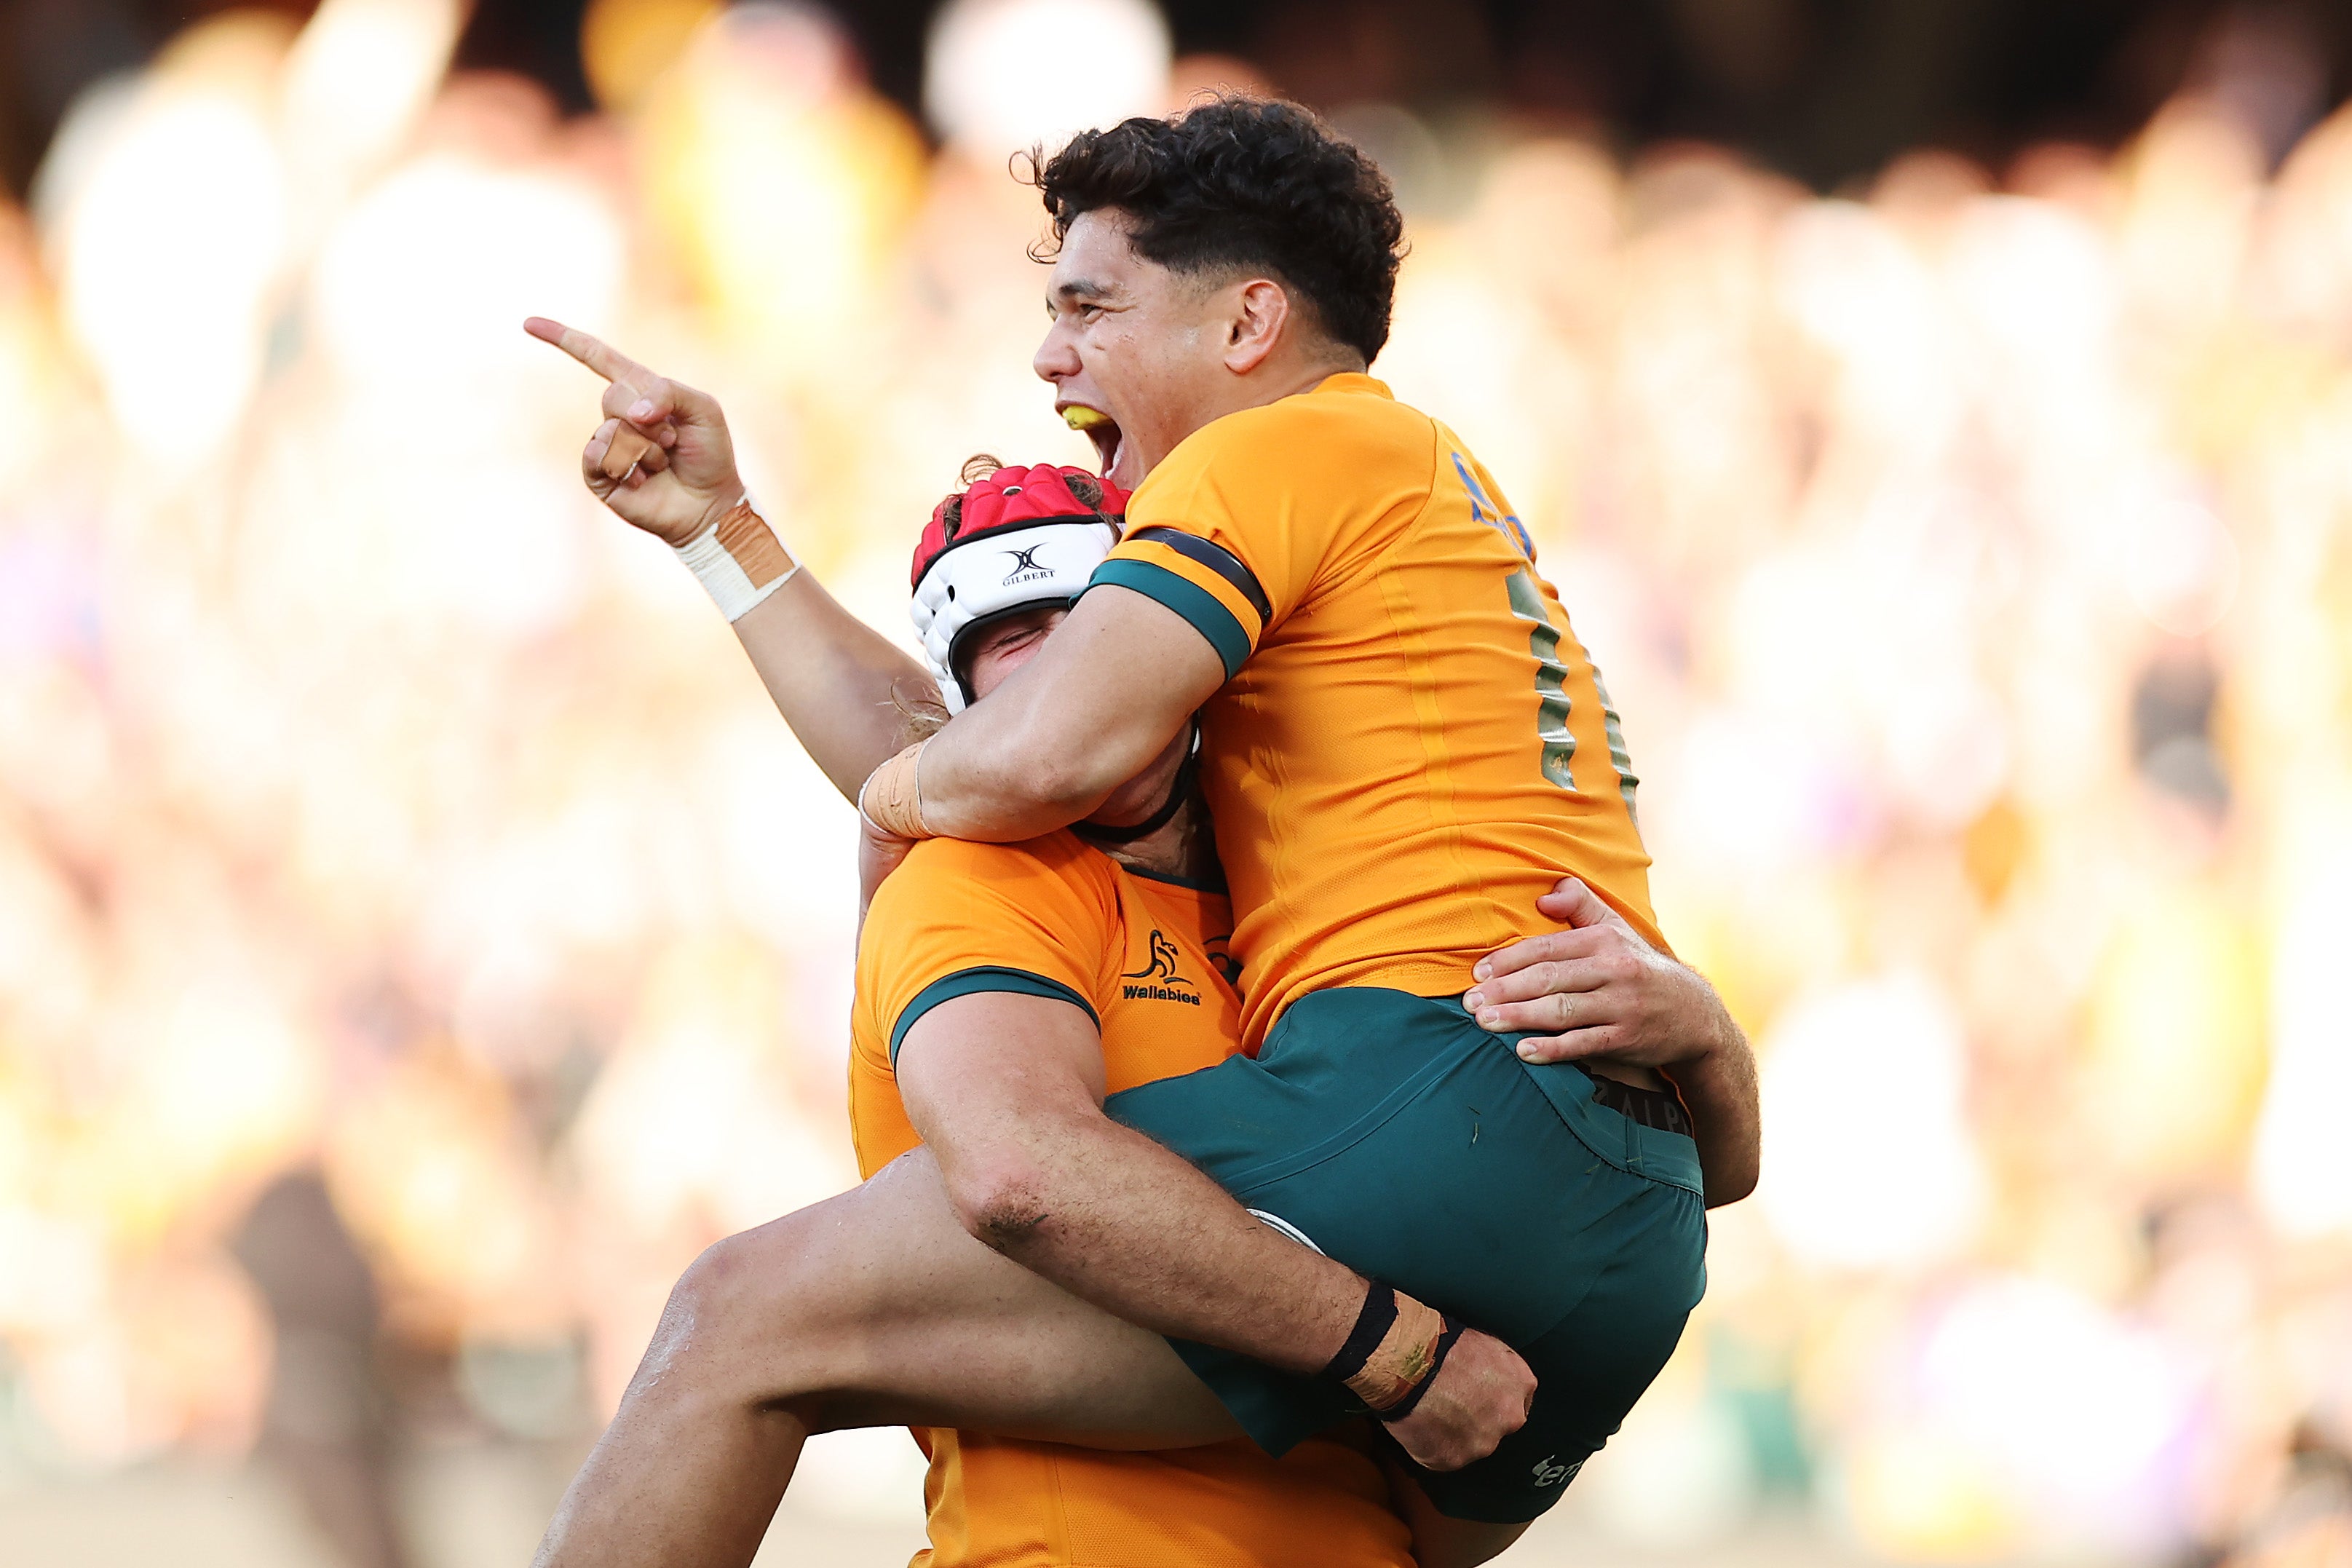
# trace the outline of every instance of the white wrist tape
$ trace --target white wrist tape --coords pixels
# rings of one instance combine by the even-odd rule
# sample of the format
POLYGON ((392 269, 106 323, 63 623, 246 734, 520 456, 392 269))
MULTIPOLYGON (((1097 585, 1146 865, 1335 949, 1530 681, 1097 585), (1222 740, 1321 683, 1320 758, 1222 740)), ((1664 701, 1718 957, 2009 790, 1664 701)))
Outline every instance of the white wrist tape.
POLYGON ((703 585, 730 624, 766 599, 801 569, 800 564, 783 545, 749 493, 734 508, 685 545, 675 547, 675 552, 703 585))

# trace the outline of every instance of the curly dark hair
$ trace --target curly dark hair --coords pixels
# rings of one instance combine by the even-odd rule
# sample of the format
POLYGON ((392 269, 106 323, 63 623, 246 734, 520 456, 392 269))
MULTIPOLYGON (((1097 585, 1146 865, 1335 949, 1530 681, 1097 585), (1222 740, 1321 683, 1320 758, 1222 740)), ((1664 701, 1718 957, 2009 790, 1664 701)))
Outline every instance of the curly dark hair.
POLYGON ((1372 361, 1387 340, 1403 230, 1390 184, 1370 159, 1306 108, 1291 102, 1224 94, 1169 119, 1134 117, 1106 130, 1083 132, 1050 159, 1033 155, 1031 180, 1041 191, 1057 242, 1085 212, 1115 208, 1132 219, 1130 243, 1143 258, 1181 273, 1263 269, 1296 293, 1325 334, 1372 361))

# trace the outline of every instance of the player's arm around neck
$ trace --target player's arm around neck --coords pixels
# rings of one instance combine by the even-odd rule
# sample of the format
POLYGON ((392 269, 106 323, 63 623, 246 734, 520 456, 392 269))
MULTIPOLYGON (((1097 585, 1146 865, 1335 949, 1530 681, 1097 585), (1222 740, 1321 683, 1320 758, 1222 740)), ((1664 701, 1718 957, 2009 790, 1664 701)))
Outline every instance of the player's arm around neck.
POLYGON ((929 742, 919 758, 919 787, 923 825, 932 834, 1007 843, 1034 837, 1087 817, 1117 788, 1154 761, 1225 679, 1223 665, 1210 644, 1183 618, 1143 595, 1111 584, 1090 589, 1035 656, 929 742))

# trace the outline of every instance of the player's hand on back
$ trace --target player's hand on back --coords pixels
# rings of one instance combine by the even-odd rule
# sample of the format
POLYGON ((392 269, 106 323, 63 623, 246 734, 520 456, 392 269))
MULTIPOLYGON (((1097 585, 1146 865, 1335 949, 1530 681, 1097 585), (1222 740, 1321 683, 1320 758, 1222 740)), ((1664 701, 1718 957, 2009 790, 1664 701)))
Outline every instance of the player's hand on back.
POLYGON ((1693 1060, 1739 1040, 1738 1032, 1714 990, 1701 975, 1653 947, 1580 880, 1569 877, 1537 902, 1539 912, 1568 924, 1569 930, 1522 939, 1479 962, 1465 1003, 1483 1027, 1493 1033, 1527 1033, 1518 1054, 1534 1063, 1602 1058, 1632 1067, 1662 1068, 1693 1060))
POLYGON ((1506 1437, 1524 1425, 1536 1390, 1536 1378, 1524 1361, 1499 1339, 1465 1329, 1442 1363, 1427 1391, 1408 1415, 1389 1425, 1389 1430, 1414 1460, 1433 1470, 1455 1470, 1487 1456, 1506 1437))
POLYGON ((527 332, 563 351, 608 382, 601 404, 604 418, 583 449, 582 477, 593 493, 624 520, 674 546, 686 544, 735 506, 744 494, 722 411, 710 395, 656 374, 587 333, 545 318, 532 317, 524 323, 527 332))

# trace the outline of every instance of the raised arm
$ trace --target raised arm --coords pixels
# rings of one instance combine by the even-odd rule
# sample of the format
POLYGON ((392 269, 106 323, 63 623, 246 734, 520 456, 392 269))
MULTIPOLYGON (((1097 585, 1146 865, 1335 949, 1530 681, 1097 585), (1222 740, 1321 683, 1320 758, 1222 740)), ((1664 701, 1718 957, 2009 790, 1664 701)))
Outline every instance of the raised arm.
POLYGON ((1737 1202, 1754 1191, 1761 1155, 1757 1068, 1747 1038, 1705 977, 1652 947, 1583 883, 1571 877, 1538 902, 1538 910, 1571 928, 1522 940, 1481 961, 1465 1002, 1488 1031, 1530 1034, 1517 1047, 1531 1061, 1608 1061, 1656 1069, 1672 1080, 1690 1111, 1708 1207, 1737 1202))
POLYGON ((830 781, 852 804, 871 772, 907 742, 909 710, 939 702, 936 684, 914 660, 835 600, 805 569, 772 597, 733 623, 739 640, 782 717, 830 781))
POLYGON ((1150 597, 1115 584, 1089 589, 1045 646, 982 702, 967 710, 925 744, 914 765, 923 829, 935 835, 996 842, 1022 841, 1083 818, 1160 754, 1226 678, 1217 653, 1188 622, 1150 597))
POLYGON ((622 519, 677 549, 709 584, 714 568, 725 580, 715 589, 752 665, 787 722, 829 779, 852 801, 872 770, 905 744, 907 710, 937 700, 936 686, 916 660, 843 607, 778 541, 764 518, 749 510, 722 411, 710 395, 656 374, 589 334, 543 318, 530 318, 525 331, 562 350, 606 380, 600 424, 583 451, 582 474, 590 489, 622 519))
MULTIPOLYGON (((1366 1301, 1367 1282, 1343 1265, 1270 1229, 1182 1157, 1104 1115, 1100 1042, 1087 1016, 1066 1002, 1012 993, 979 993, 948 1000, 924 1013, 908 1031, 896 1060, 898 1082, 910 1121, 932 1149, 961 1220, 975 1237, 1078 1297, 1146 1329, 1232 1350, 1304 1375, 1321 1373, 1349 1339, 1366 1301)), ((1523 1422, 1534 1379, 1519 1358, 1500 1342, 1470 1331, 1456 1344, 1417 1407, 1391 1428, 1409 1451, 1433 1468, 1452 1468, 1482 1456, 1523 1422)))

